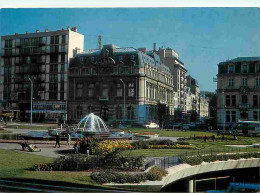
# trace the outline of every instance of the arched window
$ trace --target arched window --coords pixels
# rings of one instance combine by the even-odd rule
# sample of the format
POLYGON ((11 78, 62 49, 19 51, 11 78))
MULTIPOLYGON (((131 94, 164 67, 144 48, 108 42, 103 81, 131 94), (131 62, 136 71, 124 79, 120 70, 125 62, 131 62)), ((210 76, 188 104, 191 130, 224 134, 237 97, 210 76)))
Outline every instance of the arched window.
POLYGON ((226 106, 230 106, 230 95, 227 95, 226 98, 226 106))

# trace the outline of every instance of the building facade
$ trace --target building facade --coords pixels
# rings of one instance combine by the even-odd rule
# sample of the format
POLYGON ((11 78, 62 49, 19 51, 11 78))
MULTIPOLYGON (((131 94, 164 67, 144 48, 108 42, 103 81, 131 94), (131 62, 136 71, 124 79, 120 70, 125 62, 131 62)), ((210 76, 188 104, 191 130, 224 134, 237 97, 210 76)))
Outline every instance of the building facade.
POLYGON ((168 67, 169 67, 170 71, 173 75, 173 82, 175 91, 177 95, 176 99, 176 103, 174 104, 175 108, 175 109, 179 109, 183 112, 186 113, 187 109, 186 108, 186 100, 187 82, 186 78, 187 74, 187 70, 184 65, 184 63, 179 60, 179 56, 178 55, 173 49, 169 48, 165 49, 161 48, 159 48, 159 50, 155 52, 160 56, 160 58, 164 64, 168 67))
POLYGON ((260 57, 240 57, 224 62, 218 63, 218 73, 217 77, 218 81, 217 96, 217 120, 219 126, 227 126, 240 120, 260 120, 260 57))
MULTIPOLYGON (((198 81, 189 75, 186 77, 187 81, 187 89, 188 87, 190 91, 193 96, 192 105, 192 110, 198 113, 199 115, 200 107, 200 92, 199 88, 198 81)), ((187 103, 186 104, 187 106, 187 103)), ((187 110, 188 112, 188 109, 187 110)))
POLYGON ((149 121, 154 121, 159 120, 158 114, 164 114, 173 115, 174 111, 173 104, 174 93, 173 76, 167 66, 163 65, 158 55, 153 52, 147 52, 146 49, 124 48, 120 48, 114 45, 104 45, 101 50, 89 50, 78 54, 71 62, 69 70, 69 94, 68 105, 69 119, 76 122, 80 120, 85 114, 92 113, 99 115, 104 121, 125 121, 129 123, 143 123, 149 121))
POLYGON ((1 73, 0 80, 4 110, 14 113, 14 117, 23 120, 28 120, 31 107, 30 105, 31 85, 33 88, 33 120, 55 120, 59 119, 66 114, 67 107, 68 79, 67 70, 69 66, 69 59, 73 57, 77 51, 81 50, 82 52, 84 45, 84 35, 77 33, 77 27, 69 28, 55 31, 49 31, 46 28, 43 33, 38 30, 34 33, 19 34, 2 36, 1 39, 1 50, 2 54, 1 61, 1 73))

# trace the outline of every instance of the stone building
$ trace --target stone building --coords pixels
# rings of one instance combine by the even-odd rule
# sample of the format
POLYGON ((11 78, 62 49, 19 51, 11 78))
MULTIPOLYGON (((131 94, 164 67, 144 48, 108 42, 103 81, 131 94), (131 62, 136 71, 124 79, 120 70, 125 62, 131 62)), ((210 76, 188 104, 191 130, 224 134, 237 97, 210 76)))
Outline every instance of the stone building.
POLYGON ((16 118, 23 120, 28 120, 31 107, 30 103, 31 85, 33 85, 33 119, 42 121, 47 120, 55 120, 59 119, 66 114, 67 106, 67 85, 68 83, 67 70, 69 66, 69 59, 78 51, 83 50, 84 42, 84 35, 77 33, 77 27, 69 28, 55 31, 49 31, 46 28, 44 32, 38 30, 34 33, 17 34, 1 36, 1 49, 2 53, 1 62, 0 88, 2 95, 4 110, 5 111, 14 113, 16 118))
POLYGON ((240 57, 224 62, 218 63, 218 72, 217 77, 218 81, 217 96, 217 118, 219 126, 227 126, 240 120, 260 120, 260 57, 240 57))
POLYGON ((169 67, 170 71, 173 75, 173 79, 174 89, 177 95, 176 96, 177 101, 174 105, 175 109, 179 109, 183 112, 186 113, 186 97, 187 85, 186 87, 187 82, 186 78, 187 74, 187 70, 185 67, 184 63, 180 60, 178 55, 173 49, 169 48, 165 49, 161 48, 159 48, 159 50, 155 52, 160 56, 160 58, 165 65, 169 67))
POLYGON ((174 91, 173 80, 173 76, 167 66, 163 65, 158 55, 153 52, 147 52, 146 49, 124 48, 120 48, 114 45, 104 45, 101 50, 88 50, 78 54, 71 62, 69 70, 69 94, 68 105, 69 119, 73 121, 78 121, 86 114, 92 112, 100 116, 106 121, 116 121, 120 122, 125 121, 128 123, 143 123, 149 121, 159 121, 158 113, 164 114, 173 115, 174 111, 173 104, 174 91))

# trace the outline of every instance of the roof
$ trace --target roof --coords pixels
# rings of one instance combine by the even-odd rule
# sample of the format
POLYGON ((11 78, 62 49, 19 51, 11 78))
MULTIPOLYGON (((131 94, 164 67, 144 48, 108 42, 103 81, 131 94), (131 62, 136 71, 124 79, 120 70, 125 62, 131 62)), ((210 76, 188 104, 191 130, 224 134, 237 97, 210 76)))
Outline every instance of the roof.
POLYGON ((260 61, 260 57, 237 57, 237 58, 223 62, 222 62, 219 64, 230 62, 247 62, 260 61))

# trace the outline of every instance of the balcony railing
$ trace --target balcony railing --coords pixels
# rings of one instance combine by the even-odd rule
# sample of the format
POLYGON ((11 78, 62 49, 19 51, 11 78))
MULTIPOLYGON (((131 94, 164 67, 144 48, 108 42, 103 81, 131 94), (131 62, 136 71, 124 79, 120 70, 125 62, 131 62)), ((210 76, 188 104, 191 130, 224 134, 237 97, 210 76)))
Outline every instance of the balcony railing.
POLYGON ((248 103, 239 103, 238 106, 240 109, 246 109, 250 108, 251 105, 248 103))

